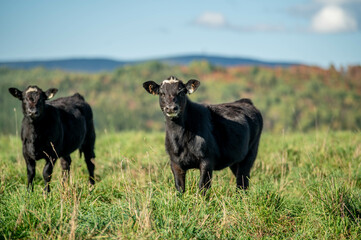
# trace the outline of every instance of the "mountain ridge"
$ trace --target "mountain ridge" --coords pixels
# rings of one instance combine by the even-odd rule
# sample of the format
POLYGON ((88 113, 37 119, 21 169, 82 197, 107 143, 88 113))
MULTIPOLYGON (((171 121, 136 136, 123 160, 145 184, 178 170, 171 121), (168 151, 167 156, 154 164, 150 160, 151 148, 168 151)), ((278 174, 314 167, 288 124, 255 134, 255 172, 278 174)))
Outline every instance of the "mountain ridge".
POLYGON ((68 71, 93 72, 112 71, 118 67, 130 64, 135 64, 153 61, 157 61, 170 64, 179 65, 187 65, 193 61, 199 61, 203 60, 207 61, 213 65, 228 67, 231 66, 243 66, 250 65, 254 66, 283 67, 287 67, 295 65, 304 65, 296 62, 278 61, 267 61, 250 58, 220 56, 214 55, 206 55, 188 54, 190 55, 169 56, 171 57, 156 58, 141 60, 116 60, 109 58, 68 58, 53 60, 41 60, 19 61, 0 61, 0 67, 6 67, 18 69, 28 69, 38 67, 43 67, 47 69, 58 69, 68 71))

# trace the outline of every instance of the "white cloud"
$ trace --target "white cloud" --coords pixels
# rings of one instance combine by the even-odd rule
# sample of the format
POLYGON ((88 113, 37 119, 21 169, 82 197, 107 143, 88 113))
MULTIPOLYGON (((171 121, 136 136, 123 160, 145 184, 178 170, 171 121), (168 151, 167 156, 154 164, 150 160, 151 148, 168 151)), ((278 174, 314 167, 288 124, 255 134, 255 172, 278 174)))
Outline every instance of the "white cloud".
POLYGON ((227 25, 227 22, 223 14, 214 12, 204 12, 203 14, 198 17, 195 21, 196 24, 203 25, 209 27, 213 27, 217 28, 219 27, 223 27, 227 25))
MULTIPOLYGON (((311 25, 311 29, 315 32, 320 33, 327 33, 348 32, 357 31, 357 22, 355 19, 339 6, 335 5, 326 5, 313 17, 311 25)), ((340 3, 343 0, 339 0, 340 3)), ((333 0, 332 2, 337 1, 333 0)))
POLYGON ((201 26, 206 27, 221 29, 224 29, 237 32, 282 32, 286 30, 283 26, 266 24, 243 25, 239 25, 233 24, 228 22, 223 14, 214 12, 204 12, 204 13, 194 20, 194 23, 201 26))
POLYGON ((273 24, 264 22, 249 24, 236 23, 228 22, 226 18, 222 13, 207 11, 198 16, 192 23, 204 27, 227 30, 240 33, 249 32, 263 32, 274 33, 297 32, 305 33, 306 32, 312 32, 316 34, 327 34, 351 32, 358 32, 361 18, 358 13, 361 9, 361 0, 312 0, 311 3, 298 5, 290 9, 291 16, 303 16, 308 22, 302 26, 295 26, 284 23, 273 24))

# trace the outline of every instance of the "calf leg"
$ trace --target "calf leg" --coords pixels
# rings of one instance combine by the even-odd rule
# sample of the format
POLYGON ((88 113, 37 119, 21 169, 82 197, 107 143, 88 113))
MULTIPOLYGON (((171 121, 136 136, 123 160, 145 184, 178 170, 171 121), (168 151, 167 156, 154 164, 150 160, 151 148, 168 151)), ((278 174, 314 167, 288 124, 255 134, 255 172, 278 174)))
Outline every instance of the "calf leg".
POLYGON ((44 192, 50 192, 50 186, 49 186, 52 176, 53 168, 56 161, 56 159, 53 159, 51 158, 46 160, 46 163, 43 170, 43 176, 45 184, 44 192))
POLYGON ((89 181, 91 185, 94 185, 95 183, 94 172, 95 166, 93 162, 94 162, 94 158, 86 157, 85 159, 85 163, 86 162, 89 174, 89 181))
POLYGON ((205 195, 207 190, 211 187, 212 174, 213 170, 211 166, 207 163, 202 163, 200 166, 200 175, 199 188, 201 191, 203 195, 205 195))
POLYGON ((36 161, 32 159, 24 157, 27 165, 27 177, 28 181, 27 185, 28 191, 33 191, 33 181, 35 176, 36 170, 36 161))
POLYGON ((94 185, 95 183, 94 172, 95 166, 94 164, 95 154, 93 150, 93 148, 90 148, 86 146, 85 145, 83 149, 84 153, 85 161, 87 165, 87 167, 89 174, 89 181, 91 185, 94 185))
POLYGON ((237 183, 237 187, 240 189, 246 189, 248 185, 249 171, 248 173, 244 171, 240 170, 239 175, 238 173, 238 169, 246 169, 244 168, 246 167, 239 163, 238 163, 231 165, 230 168, 232 172, 236 178, 237 183))
POLYGON ((70 170, 71 161, 72 161, 70 156, 66 156, 61 158, 60 158, 62 169, 63 170, 62 173, 63 177, 62 184, 64 185, 69 176, 70 170))
POLYGON ((185 191, 185 181, 186 171, 182 169, 179 165, 172 161, 171 160, 170 166, 171 164, 171 169, 174 176, 175 184, 176 189, 181 193, 184 193, 185 191))
POLYGON ((247 189, 249 185, 250 171, 250 167, 249 167, 245 164, 240 163, 238 166, 238 169, 236 178, 237 183, 237 187, 242 189, 245 190, 247 189))
POLYGON ((94 185, 95 183, 94 171, 95 167, 94 163, 95 157, 94 148, 96 135, 95 134, 94 125, 92 120, 88 121, 87 122, 87 131, 85 139, 83 144, 80 150, 84 153, 85 161, 86 162, 89 174, 89 181, 91 185, 94 185))
POLYGON ((256 143, 249 151, 244 160, 240 163, 238 163, 237 171, 236 175, 237 181, 237 187, 241 188, 245 190, 247 189, 249 185, 250 171, 256 158, 258 150, 258 143, 256 143))

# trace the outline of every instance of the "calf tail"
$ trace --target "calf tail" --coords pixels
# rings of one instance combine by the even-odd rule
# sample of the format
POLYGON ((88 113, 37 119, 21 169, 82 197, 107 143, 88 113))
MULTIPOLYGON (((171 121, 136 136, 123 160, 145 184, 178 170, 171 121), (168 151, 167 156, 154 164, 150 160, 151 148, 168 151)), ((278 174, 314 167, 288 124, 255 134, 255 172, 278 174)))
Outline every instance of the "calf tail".
POLYGON ((253 103, 250 99, 246 98, 242 98, 244 99, 240 99, 235 102, 244 103, 246 103, 252 105, 253 105, 253 103))
POLYGON ((76 94, 72 95, 82 100, 83 101, 85 101, 84 97, 80 94, 78 93, 74 93, 76 94))

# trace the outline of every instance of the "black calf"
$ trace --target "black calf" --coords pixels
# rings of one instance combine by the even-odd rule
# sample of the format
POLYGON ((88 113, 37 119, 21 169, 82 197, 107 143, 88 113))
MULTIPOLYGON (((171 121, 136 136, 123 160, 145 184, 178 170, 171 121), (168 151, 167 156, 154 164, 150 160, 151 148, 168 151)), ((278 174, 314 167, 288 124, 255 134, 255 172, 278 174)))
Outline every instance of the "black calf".
POLYGON ((237 186, 246 189, 249 184, 250 170, 256 158, 263 125, 263 120, 261 114, 249 99, 242 99, 234 102, 215 105, 203 105, 191 102, 186 95, 194 92, 201 83, 196 80, 190 80, 185 84, 180 80, 174 77, 170 77, 159 85, 152 81, 145 82, 143 86, 145 90, 154 95, 159 95, 160 106, 166 118, 166 133, 165 146, 170 158, 170 164, 174 176, 176 189, 181 192, 185 192, 185 178, 187 170, 193 168, 200 169, 200 177, 199 188, 206 191, 211 185, 212 171, 230 167, 237 180, 237 186))
POLYGON ((93 122, 93 116, 91 108, 85 101, 81 95, 77 93, 70 97, 65 97, 49 102, 45 102, 54 96, 58 90, 53 88, 44 92, 36 86, 29 86, 25 91, 21 91, 15 88, 10 88, 9 91, 12 95, 22 101, 22 108, 24 116, 22 123, 21 137, 23 145, 23 155, 27 165, 28 184, 28 188, 33 189, 33 181, 35 174, 36 160, 45 159, 46 163, 43 171, 43 175, 45 183, 45 191, 50 192, 49 182, 50 182, 55 162, 60 156, 63 172, 63 181, 66 179, 69 173, 71 162, 70 154, 77 149, 84 154, 89 173, 89 182, 94 185, 94 165, 93 161, 95 157, 94 150, 95 139, 96 137, 93 122))

